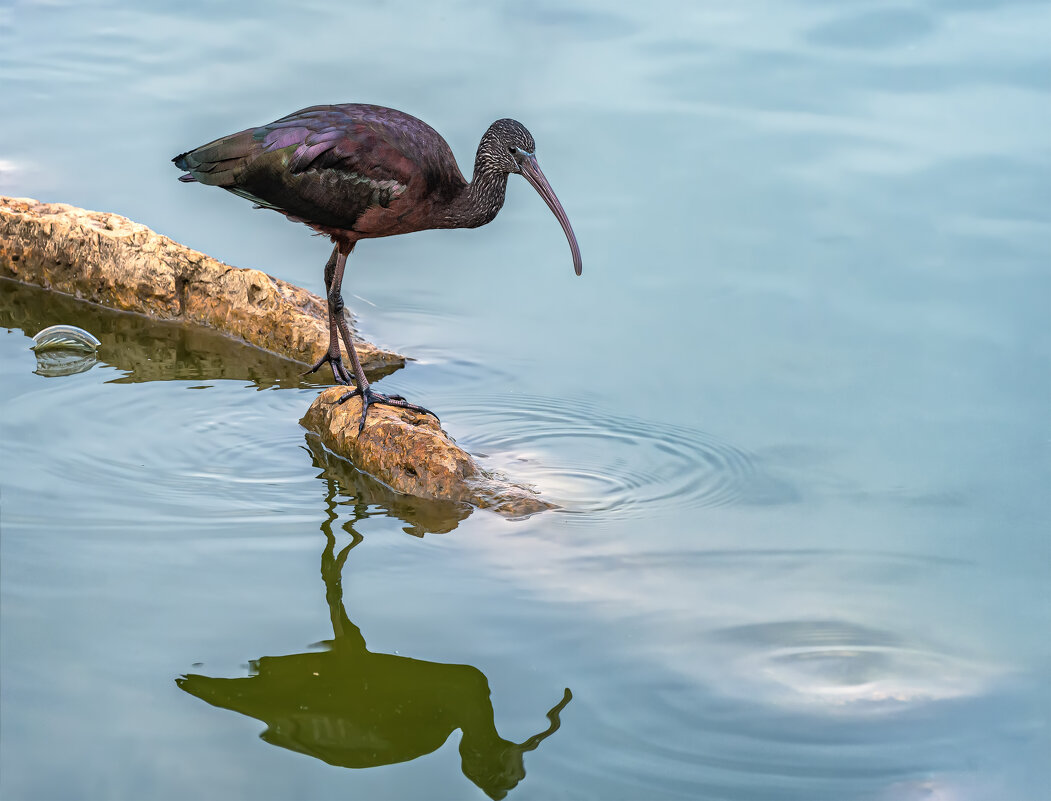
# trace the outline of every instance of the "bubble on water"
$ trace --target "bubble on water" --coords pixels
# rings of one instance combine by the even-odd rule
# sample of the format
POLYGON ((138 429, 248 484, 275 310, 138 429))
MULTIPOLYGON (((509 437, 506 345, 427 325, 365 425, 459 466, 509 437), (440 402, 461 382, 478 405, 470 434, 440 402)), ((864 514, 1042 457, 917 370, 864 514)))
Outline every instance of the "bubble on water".
POLYGON ((86 330, 70 325, 53 325, 42 330, 34 336, 32 348, 36 354, 37 362, 36 374, 48 377, 66 376, 90 370, 97 360, 97 350, 102 342, 86 330))
POLYGON ((96 351, 101 344, 100 340, 89 332, 76 326, 59 324, 47 327, 36 334, 33 338, 34 343, 31 347, 35 351, 39 353, 46 350, 67 350, 96 351))

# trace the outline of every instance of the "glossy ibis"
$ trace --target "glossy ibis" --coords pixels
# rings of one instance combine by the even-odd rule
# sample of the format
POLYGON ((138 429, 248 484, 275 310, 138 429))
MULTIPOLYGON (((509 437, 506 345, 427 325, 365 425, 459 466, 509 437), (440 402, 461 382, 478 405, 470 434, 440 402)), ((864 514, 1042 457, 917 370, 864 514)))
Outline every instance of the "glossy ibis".
POLYGON ((534 138, 523 125, 513 119, 496 120, 483 135, 476 154, 473 179, 466 182, 446 141, 428 124, 399 110, 364 104, 310 106, 266 125, 226 136, 175 157, 172 162, 187 172, 179 180, 218 186, 331 237, 335 247, 325 267, 330 338, 327 352, 308 372, 330 364, 336 383, 356 386, 339 400, 362 395, 361 432, 370 403, 382 403, 434 415, 396 395, 384 395, 372 390, 358 359, 344 313, 341 286, 347 258, 358 240, 440 228, 474 228, 493 221, 504 202, 508 174, 522 174, 540 194, 560 222, 568 238, 576 274, 582 274, 579 246, 564 210, 536 162, 534 138), (342 336, 350 357, 353 379, 342 362, 338 337, 342 336))

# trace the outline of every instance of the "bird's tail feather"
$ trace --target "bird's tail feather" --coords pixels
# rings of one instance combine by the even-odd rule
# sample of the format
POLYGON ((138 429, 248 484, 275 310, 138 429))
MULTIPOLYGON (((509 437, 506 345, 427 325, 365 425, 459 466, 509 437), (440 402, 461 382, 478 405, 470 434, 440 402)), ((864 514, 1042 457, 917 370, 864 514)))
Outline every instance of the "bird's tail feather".
POLYGON ((179 155, 172 159, 176 166, 187 171, 186 175, 180 177, 180 181, 189 182, 194 181, 222 187, 229 187, 235 183, 234 172, 259 153, 260 146, 253 136, 253 130, 247 130, 214 141, 179 155))

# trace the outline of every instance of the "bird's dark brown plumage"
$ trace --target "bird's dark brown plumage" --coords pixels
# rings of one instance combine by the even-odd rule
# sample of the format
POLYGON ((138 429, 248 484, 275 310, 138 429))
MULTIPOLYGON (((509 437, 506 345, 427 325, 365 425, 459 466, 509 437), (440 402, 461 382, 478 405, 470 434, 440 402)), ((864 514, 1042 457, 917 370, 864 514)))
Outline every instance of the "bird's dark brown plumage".
POLYGON ((370 389, 360 365, 342 312, 341 285, 346 259, 358 240, 436 228, 476 227, 491 221, 502 207, 508 174, 520 173, 535 187, 558 218, 570 242, 575 271, 581 273, 580 253, 568 218, 537 165, 533 138, 521 124, 511 119, 498 120, 484 133, 476 155, 472 182, 466 182, 447 143, 433 128, 415 117, 393 109, 365 104, 310 106, 266 125, 226 136, 175 157, 174 164, 188 172, 179 179, 218 186, 330 236, 336 245, 325 271, 329 305, 330 344, 328 352, 311 370, 330 362, 337 383, 351 384, 351 378, 341 361, 338 337, 342 335, 352 362, 356 389, 344 396, 363 395, 362 428, 369 403, 380 402, 426 412, 396 396, 383 396, 370 389))

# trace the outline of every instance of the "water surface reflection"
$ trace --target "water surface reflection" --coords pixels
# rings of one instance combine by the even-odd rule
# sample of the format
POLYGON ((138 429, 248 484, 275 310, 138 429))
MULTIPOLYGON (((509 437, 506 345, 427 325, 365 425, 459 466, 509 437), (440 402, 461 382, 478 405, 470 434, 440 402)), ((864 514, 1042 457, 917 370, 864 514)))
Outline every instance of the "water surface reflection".
MULTIPOLYGON (((125 373, 111 383, 134 383, 162 380, 249 380, 259 389, 320 386, 326 383, 315 376, 302 376, 305 366, 203 327, 159 320, 135 313, 115 311, 59 293, 0 277, 0 326, 22 330, 28 337, 53 324, 69 324, 83 328, 100 338, 99 359, 125 373)), ((393 368, 375 372, 377 378, 390 374, 393 368)))
POLYGON ((376 506, 408 523, 406 530, 421 537, 426 532, 452 530, 467 513, 459 505, 417 501, 400 496, 327 453, 310 437, 307 442, 327 488, 327 518, 320 527, 327 538, 320 565, 334 637, 321 643, 325 650, 259 658, 250 662, 251 676, 227 679, 190 673, 175 680, 180 688, 210 704, 256 718, 268 726, 261 736, 266 742, 345 768, 366 768, 406 762, 437 751, 458 728, 462 733, 459 749, 463 774, 493 799, 501 799, 525 777, 524 756, 561 727, 560 714, 572 698, 570 690, 547 713, 549 726, 519 743, 504 738, 497 732, 487 676, 471 665, 440 663, 369 651, 361 630, 350 620, 343 603, 342 573, 350 551, 363 540, 353 526, 376 506), (341 525, 352 541, 337 553, 332 524, 340 517, 337 496, 346 492, 348 485, 354 489, 351 519, 341 525))

